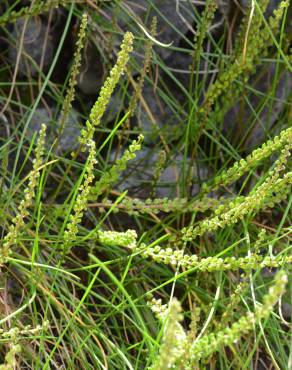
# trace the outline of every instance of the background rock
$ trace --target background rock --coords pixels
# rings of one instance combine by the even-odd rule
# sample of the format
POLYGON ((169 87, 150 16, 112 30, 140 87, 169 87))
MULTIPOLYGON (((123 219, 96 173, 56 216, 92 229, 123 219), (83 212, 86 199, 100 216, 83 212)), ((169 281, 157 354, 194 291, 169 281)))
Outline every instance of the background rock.
MULTIPOLYGON (((172 47, 177 47, 180 41, 188 31, 193 30, 193 24, 194 18, 193 5, 188 1, 162 0, 157 0, 150 5, 146 0, 137 0, 134 2, 123 2, 123 9, 117 7, 114 11, 118 25, 123 29, 129 29, 129 24, 136 24, 133 20, 134 16, 148 31, 153 16, 157 16, 157 40, 165 44, 168 44, 172 42, 172 47), (132 18, 127 14, 125 10, 132 13, 132 18)), ((169 48, 157 47, 157 52, 162 58, 166 58, 173 51, 169 48)))
POLYGON ((292 86, 292 76, 289 72, 285 71, 281 73, 280 77, 276 82, 274 95, 270 95, 273 90, 273 81, 275 77, 275 66, 271 65, 265 70, 262 68, 258 70, 256 75, 252 76, 249 85, 253 86, 253 90, 249 91, 246 88, 246 99, 239 100, 230 110, 226 115, 224 125, 227 136, 231 139, 242 140, 245 136, 245 147, 251 150, 260 145, 267 138, 269 133, 286 105, 292 86), (269 101, 267 107, 262 105, 265 99, 272 99, 272 109, 269 101), (248 104, 246 100, 248 98, 248 104))
POLYGON ((99 92, 100 87, 102 83, 104 73, 103 66, 101 62, 100 54, 95 44, 90 41, 86 43, 82 56, 82 63, 80 68, 80 72, 77 79, 77 84, 80 90, 86 95, 93 95, 97 96, 99 92))
MULTIPOLYGON (((266 10, 266 14, 268 15, 272 15, 273 11, 274 10, 278 7, 281 1, 277 0, 270 0, 266 10)), ((245 9, 249 7, 251 3, 251 0, 240 0, 239 2, 241 6, 245 9)))
POLYGON ((141 131, 145 137, 145 142, 151 143, 159 137, 158 134, 160 128, 166 127, 170 125, 169 121, 172 116, 172 111, 170 107, 160 98, 158 94, 154 92, 153 86, 147 84, 143 89, 142 95, 144 100, 147 105, 148 109, 145 109, 145 107, 140 100, 136 110, 137 125, 141 128, 141 131), (151 116, 150 116, 148 112, 151 112, 151 116))
MULTIPOLYGON (((79 139, 81 130, 81 126, 79 116, 77 111, 73 109, 72 109, 68 115, 66 120, 65 123, 63 131, 60 137, 59 143, 57 151, 62 153, 67 152, 71 152, 75 150, 79 147, 79 139)), ((59 128, 60 122, 60 118, 57 123, 57 126, 55 130, 56 134, 59 128)))
POLYGON ((51 131, 52 127, 52 119, 54 112, 54 110, 48 110, 47 108, 41 107, 36 109, 29 123, 27 128, 26 135, 29 139, 32 139, 33 135, 40 130, 43 123, 46 124, 47 128, 47 139, 49 138, 51 131))
MULTIPOLYGON (((61 116, 58 117, 57 121, 53 119, 56 111, 56 107, 51 108, 51 110, 42 107, 37 109, 32 117, 27 129, 26 135, 30 140, 35 133, 39 131, 43 122, 47 125, 46 143, 49 148, 53 144, 57 137, 59 130, 60 126, 60 122, 61 116)), ((72 108, 65 122, 64 128, 59 140, 57 151, 59 153, 63 153, 70 152, 76 150, 79 146, 79 140, 81 125, 78 112, 73 109, 72 108)))
POLYGON ((39 68, 43 58, 43 72, 47 71, 52 61, 55 47, 53 38, 50 31, 46 37, 47 28, 47 24, 42 21, 38 16, 34 18, 30 18, 27 22, 24 35, 23 44, 21 44, 21 36, 26 22, 26 18, 19 18, 15 23, 12 33, 12 38, 14 39, 14 43, 9 45, 8 55, 11 62, 15 64, 17 59, 17 54, 22 46, 22 51, 18 69, 21 75, 26 75, 30 73, 33 77, 38 73, 38 69, 34 64, 35 62, 39 68), (33 59, 33 63, 31 59, 33 59))
MULTIPOLYGON (((148 197, 152 189, 154 174, 159 155, 153 148, 145 147, 142 150, 136 153, 136 158, 128 163, 127 169, 121 174, 121 182, 116 188, 120 191, 129 190, 129 194, 141 197, 143 198, 148 197)), ((163 167, 159 178, 155 185, 155 196, 159 198, 173 198, 179 196, 179 181, 183 168, 183 155, 178 154, 168 159, 163 167)), ((196 171, 193 165, 192 170, 194 174, 194 183, 191 194, 192 196, 198 193, 199 187, 195 180, 196 176, 196 171)), ((206 179, 209 173, 208 168, 201 168, 200 175, 201 179, 206 179)), ((115 154, 113 151, 111 158, 114 161, 115 154)), ((186 165, 190 166, 190 161, 188 158, 186 165)))

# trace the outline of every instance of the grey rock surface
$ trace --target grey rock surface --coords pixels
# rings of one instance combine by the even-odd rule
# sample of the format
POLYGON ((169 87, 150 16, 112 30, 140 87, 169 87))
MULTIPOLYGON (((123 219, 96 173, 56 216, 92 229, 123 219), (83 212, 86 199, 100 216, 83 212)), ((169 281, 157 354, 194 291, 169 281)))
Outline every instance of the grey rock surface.
POLYGON ((119 117, 119 113, 128 107, 128 99, 124 97, 124 93, 120 87, 116 88, 113 94, 110 99, 109 103, 107 107, 103 117, 102 116, 102 121, 104 124, 110 122, 114 121, 119 117))
POLYGON ((26 22, 25 18, 21 18, 16 21, 12 34, 12 39, 9 48, 8 53, 10 61, 14 64, 16 63, 18 53, 22 49, 18 70, 21 75, 29 75, 35 76, 37 73, 42 63, 43 71, 47 71, 52 61, 55 47, 54 45, 53 38, 49 31, 47 35, 47 26, 40 18, 34 17, 36 18, 31 18, 26 22), (22 32, 25 27, 23 43, 21 41, 22 32))
MULTIPOLYGON (((53 119, 56 109, 52 108, 51 110, 41 107, 42 108, 37 108, 28 126, 26 133, 27 138, 32 139, 33 135, 40 130, 42 122, 47 125, 46 145, 49 147, 53 144, 57 137, 59 131, 60 125, 60 115, 57 120, 57 121, 53 119)), ((70 113, 69 113, 65 122, 64 128, 59 140, 57 151, 59 153, 64 153, 76 150, 79 146, 79 141, 78 139, 80 135, 81 126, 79 117, 78 112, 73 109, 71 109, 70 113)))
POLYGON ((216 0, 218 8, 223 15, 227 17, 233 4, 234 3, 228 0, 216 0))
POLYGON ((248 92, 247 99, 237 102, 225 116, 224 128, 230 139, 240 139, 245 138, 245 147, 251 150, 260 145, 267 138, 270 131, 287 103, 287 99, 290 93, 292 86, 292 75, 286 71, 281 72, 280 77, 274 85, 275 70, 275 66, 271 65, 265 70, 258 70, 257 74, 252 77, 250 83, 253 89, 248 92), (273 84, 275 89, 273 94, 270 93, 273 91, 273 84))
MULTIPOLYGON (((262 110, 259 121, 255 125, 247 141, 247 145, 253 148, 261 144, 265 139, 269 131, 277 120, 286 103, 292 87, 292 75, 288 72, 284 72, 279 82, 276 87, 274 98, 273 106, 271 110, 266 107, 262 110)), ((274 71, 272 68, 267 75, 265 79, 260 82, 261 86, 258 86, 258 90, 262 92, 266 91, 270 88, 272 83, 272 79, 274 75, 274 71)), ((255 105, 256 103, 256 97, 255 99, 255 105)))
POLYGON ((82 61, 79 74, 77 80, 77 84, 80 90, 86 95, 93 95, 97 96, 99 92, 100 87, 102 83, 104 73, 99 52, 96 46, 92 42, 88 42, 85 46, 84 51, 82 57, 82 61))
MULTIPOLYGON (((268 5, 267 8, 266 13, 267 15, 271 15, 276 8, 278 7, 281 2, 281 0, 270 0, 268 5)), ((251 2, 251 0, 240 0, 239 2, 241 6, 245 9, 250 6, 251 2)))
POLYGON ((145 106, 141 101, 139 102, 136 110, 136 114, 137 124, 141 131, 145 137, 145 142, 148 143, 158 138, 158 133, 161 128, 170 126, 170 120, 172 116, 172 111, 170 107, 161 99, 157 93, 155 93, 153 87, 148 84, 143 88, 143 98, 147 108, 145 106))
POLYGON ((285 320, 288 320, 286 321, 291 322, 292 315, 292 311, 291 304, 290 304, 286 302, 282 302, 281 308, 282 314, 285 320))
MULTIPOLYGON (((168 44, 172 42, 172 46, 178 46, 181 39, 189 30, 193 30, 194 13, 193 8, 192 1, 158 0, 150 2, 145 0, 136 0, 135 2, 127 1, 121 2, 122 9, 116 7, 115 16, 119 26, 124 29, 129 29, 129 24, 134 24, 136 23, 132 20, 135 19, 139 22, 148 30, 153 16, 157 16, 157 40, 165 44, 168 44), (128 17, 127 12, 132 15, 128 17)), ((173 52, 168 48, 158 47, 156 52, 163 58, 165 58, 173 52)))
MULTIPOLYGON (((147 197, 152 189, 154 171, 158 158, 158 154, 151 148, 146 147, 136 153, 136 158, 128 163, 128 167, 121 175, 121 180, 117 187, 119 191, 129 190, 129 194, 141 197, 147 197)), ((155 186, 155 196, 159 198, 173 198, 179 196, 179 180, 181 176, 183 168, 183 155, 178 154, 172 159, 167 161, 161 172, 161 174, 155 186)), ((200 170, 200 175, 202 179, 206 179, 209 173, 207 167, 200 170)), ((194 180, 194 185, 192 189, 192 195, 198 194, 199 187, 194 180)), ((114 160, 115 154, 113 151, 110 159, 114 160)), ((196 171, 193 165, 192 170, 194 174, 196 178, 196 171)), ((188 158, 187 162, 187 166, 190 166, 190 161, 188 158)))
MULTIPOLYGON (((62 153, 66 152, 70 152, 76 150, 79 146, 79 139, 81 130, 81 126, 79 116, 76 110, 72 109, 68 115, 66 120, 62 134, 61 134, 57 151, 62 153)), ((57 129, 59 128, 60 120, 60 118, 57 123, 57 129)))
MULTIPOLYGON (((165 60, 165 64, 166 66, 174 77, 186 88, 188 86, 190 77, 190 68, 192 64, 192 60, 193 58, 191 53, 189 52, 175 51, 165 60)), ((180 99, 183 99, 182 95, 183 95, 182 91, 178 89, 180 88, 176 85, 174 87, 178 94, 180 99)))
POLYGON ((47 128, 47 138, 51 137, 50 136, 52 121, 53 123, 52 118, 54 113, 53 111, 46 108, 41 107, 36 109, 29 123, 27 128, 26 135, 29 139, 32 139, 33 135, 39 131, 43 123, 46 124, 47 128))

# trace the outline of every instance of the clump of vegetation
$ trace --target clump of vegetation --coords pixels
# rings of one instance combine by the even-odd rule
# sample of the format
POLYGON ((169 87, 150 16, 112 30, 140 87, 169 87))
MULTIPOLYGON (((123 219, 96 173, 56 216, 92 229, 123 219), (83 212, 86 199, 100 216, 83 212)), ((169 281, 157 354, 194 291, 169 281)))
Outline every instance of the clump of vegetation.
POLYGON ((159 23, 155 16, 148 22, 150 30, 140 24, 141 19, 133 15, 126 2, 98 5, 93 2, 35 1, 28 7, 5 4, 5 11, 0 17, 0 26, 5 39, 13 43, 8 34, 9 26, 19 18, 41 17, 49 12, 49 23, 57 7, 61 8, 66 20, 53 66, 57 63, 70 23, 74 21, 75 49, 66 79, 59 83, 52 75, 53 67, 46 75, 40 67, 38 77, 27 76, 18 80, 16 72, 9 84, 6 79, 11 66, 5 62, 5 53, 0 57, 1 119, 5 128, 0 138, 1 178, 0 186, 1 222, 0 262, 1 268, 0 315, 1 369, 29 368, 104 369, 247 369, 260 363, 275 369, 288 369, 292 362, 291 341, 291 313, 284 313, 284 307, 291 309, 291 291, 289 284, 291 261, 291 161, 292 139, 291 116, 291 90, 282 103, 282 109, 263 141, 254 149, 246 135, 231 137, 226 131, 226 118, 231 109, 252 108, 243 128, 238 121, 238 132, 252 131, 255 125, 272 115, 274 104, 279 102, 276 88, 287 71, 291 71, 290 34, 286 24, 290 8, 290 1, 281 1, 271 17, 266 16, 267 0, 254 1, 241 17, 236 10, 233 21, 241 24, 230 37, 230 19, 225 19, 226 30, 217 38, 211 29, 219 13, 217 1, 207 1, 201 12, 192 5, 195 28, 179 47, 159 42, 159 23), (90 109, 77 88, 77 80, 88 42, 97 33, 104 36, 103 57, 111 62, 114 57, 105 52, 115 46, 115 35, 124 35, 112 67, 90 109), (63 154, 59 151, 60 138, 69 122, 70 112, 78 106, 84 124, 79 134, 79 148, 63 154), (175 68, 168 67, 158 49, 166 46, 174 52, 187 53, 189 58, 188 86, 182 84, 175 68), (53 100, 58 108, 51 121, 43 122, 30 138, 27 134, 38 103, 47 104, 53 100), (158 189, 164 173, 173 169, 179 153, 181 165, 176 172, 176 197, 158 197, 158 189), (161 126, 145 92, 149 85, 166 112, 174 111, 161 126), (269 63, 273 63, 273 82, 267 92, 257 88, 256 73, 269 68, 269 63), (139 198, 126 186, 133 176, 152 170, 149 181, 135 184, 145 196, 139 198), (117 23, 114 13, 118 9, 132 19, 124 33, 117 23), (141 115, 155 127, 151 134, 137 123, 141 115), (53 122, 59 125, 57 134, 51 143, 46 133, 53 122), (156 155, 154 162, 144 164, 145 148, 156 155), (112 120, 105 120, 115 106, 116 96, 121 103, 112 120), (258 99, 255 108, 251 97, 255 92, 258 99), (203 179, 200 173, 207 167, 207 176, 203 179))

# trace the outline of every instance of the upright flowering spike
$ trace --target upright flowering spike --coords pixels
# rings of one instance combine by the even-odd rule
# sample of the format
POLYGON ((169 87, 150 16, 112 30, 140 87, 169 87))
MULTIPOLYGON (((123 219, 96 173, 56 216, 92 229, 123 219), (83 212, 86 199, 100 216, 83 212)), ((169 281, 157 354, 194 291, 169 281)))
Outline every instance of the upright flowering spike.
POLYGON ((27 218, 29 214, 28 210, 32 203, 35 196, 35 189, 37 185, 38 179, 40 175, 40 168, 42 164, 43 157, 46 132, 46 125, 42 123, 41 129, 39 133, 39 137, 35 152, 36 154, 35 158, 33 161, 33 167, 29 175, 29 182, 27 187, 24 192, 24 198, 21 202, 19 206, 17 215, 13 218, 12 223, 9 228, 9 231, 4 238, 3 244, 0 248, 0 265, 6 262, 8 257, 11 252, 11 248, 16 242, 17 237, 20 231, 23 227, 25 218, 27 218))
POLYGON ((183 327, 180 322, 182 321, 183 317, 182 312, 181 314, 182 308, 180 302, 174 297, 169 304, 167 311, 167 315, 166 322, 159 354, 155 363, 149 370, 155 370, 174 369, 177 362, 184 354, 186 349, 187 339, 186 333, 183 327))
POLYGON ((136 157, 135 152, 140 150, 142 142, 144 138, 143 135, 139 135, 138 140, 133 140, 130 146, 126 149, 121 158, 117 160, 115 164, 112 166, 110 170, 104 173, 100 179, 96 183, 92 189, 90 197, 92 199, 96 199, 102 192, 106 188, 108 188, 116 182, 117 182, 120 173, 125 170, 128 162, 136 157))
POLYGON ((80 141, 84 145, 93 138, 94 131, 96 126, 100 124, 101 119, 106 109, 115 88, 121 76, 125 72, 126 65, 129 59, 129 55, 133 48, 132 46, 133 42, 133 36, 131 32, 127 32, 124 37, 121 47, 116 64, 110 72, 110 76, 106 80, 101 90, 98 98, 91 110, 89 118, 86 122, 86 129, 82 129, 80 141))
POLYGON ((92 140, 88 143, 89 149, 89 153, 86 166, 86 173, 84 177, 84 181, 78 190, 80 191, 75 202, 73 209, 73 214, 71 214, 66 230, 64 234, 64 245, 63 249, 67 252, 70 247, 70 243, 74 241, 76 237, 78 230, 78 225, 82 219, 84 212, 87 208, 88 199, 90 192, 91 188, 91 184, 94 179, 94 175, 93 171, 94 169, 94 165, 97 163, 96 156, 95 142, 92 140))
MULTIPOLYGON (((149 69, 151 61, 153 43, 152 39, 148 38, 146 43, 145 46, 145 53, 143 63, 143 67, 140 73, 137 83, 134 83, 134 92, 131 98, 129 106, 129 114, 128 118, 126 122, 126 125, 128 125, 131 117, 134 113, 137 105, 138 99, 140 99, 142 92, 144 84, 145 79, 149 69)), ((154 38, 156 34, 157 24, 157 18, 154 16, 152 20, 151 27, 151 34, 154 38)))
POLYGON ((242 335, 247 333, 253 329, 254 325, 258 323, 260 320, 265 319, 269 316, 276 302, 277 302, 284 292, 287 281, 287 277, 283 271, 281 271, 276 275, 274 284, 270 289, 267 295, 264 296, 263 301, 263 305, 257 307, 254 313, 250 312, 245 316, 241 317, 238 321, 234 323, 230 326, 216 333, 212 333, 208 335, 205 335, 200 339, 194 342, 190 351, 190 360, 193 365, 198 363, 199 359, 208 358, 213 353, 220 349, 221 345, 231 345, 240 339, 242 335))
POLYGON ((77 78, 79 70, 81 63, 81 53, 84 46, 85 40, 87 23, 88 21, 88 17, 86 13, 83 13, 81 23, 77 39, 76 45, 76 49, 74 54, 73 63, 71 70, 70 77, 67 90, 62 109, 61 117, 60 122, 60 127, 58 137, 59 138, 64 128, 65 124, 67 118, 73 102, 75 95, 75 87, 77 83, 77 78))

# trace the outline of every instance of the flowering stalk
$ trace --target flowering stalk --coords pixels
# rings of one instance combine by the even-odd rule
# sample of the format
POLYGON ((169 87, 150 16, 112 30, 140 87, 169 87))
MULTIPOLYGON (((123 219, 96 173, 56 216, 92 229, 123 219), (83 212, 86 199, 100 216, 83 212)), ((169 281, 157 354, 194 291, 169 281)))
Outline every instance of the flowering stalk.
POLYGON ((284 292, 285 286, 287 282, 287 276, 282 270, 276 275, 274 285, 269 290, 268 294, 264 296, 262 306, 257 306, 254 313, 250 312, 245 316, 241 317, 237 322, 219 332, 206 335, 197 341, 194 342, 190 351, 191 352, 190 361, 196 363, 203 358, 208 358, 213 353, 219 350, 221 346, 231 345, 239 340, 241 336, 252 330, 255 324, 257 324, 260 320, 268 318, 276 302, 277 302, 284 292))
POLYGON ((81 222, 84 212, 87 208, 89 195, 91 190, 91 184, 94 179, 94 166, 97 162, 96 157, 95 143, 92 139, 88 144, 89 148, 89 153, 86 165, 86 173, 84 177, 84 181, 79 189, 79 193, 73 208, 73 214, 70 215, 70 218, 66 228, 67 228, 64 234, 64 249, 66 253, 69 248, 71 243, 75 240, 78 232, 78 224, 81 222))
MULTIPOLYGON (((286 275, 283 271, 279 271, 276 276, 273 285, 263 299, 263 304, 257 306, 254 312, 249 312, 229 327, 224 327, 224 329, 204 335, 200 338, 193 340, 193 334, 192 330, 186 332, 181 324, 182 318, 180 302, 174 298, 167 307, 161 304, 161 300, 152 299, 151 304, 151 308, 161 321, 166 319, 166 323, 159 354, 153 365, 148 370, 181 369, 193 369, 200 366, 200 361, 209 357, 223 346, 229 346, 236 342, 245 334, 249 332, 262 320, 268 318, 273 309, 273 307, 283 294, 288 280, 286 275)), ((196 320, 198 319, 196 313, 196 320)))
POLYGON ((126 247, 132 249, 136 247, 137 243, 136 238, 137 240, 137 234, 135 230, 127 230, 126 232, 106 231, 98 231, 98 234, 100 242, 109 246, 115 246, 126 247))
POLYGON ((181 358, 184 353, 186 349, 187 339, 186 334, 180 322, 183 320, 182 309, 180 302, 174 297, 169 304, 168 308, 165 313, 166 317, 166 321, 163 335, 159 353, 154 365, 149 368, 149 370, 159 370, 175 368, 174 366, 179 358, 181 358))
POLYGON ((277 136, 272 140, 270 140, 265 143, 259 148, 256 149, 249 155, 246 158, 234 163, 232 167, 225 171, 214 179, 211 184, 204 183, 202 189, 204 193, 210 192, 212 190, 216 190, 220 186, 225 186, 237 180, 247 172, 254 168, 263 160, 271 156, 274 152, 279 150, 292 140, 292 127, 282 131, 279 136, 277 136))
POLYGON ((67 92, 64 101, 62 109, 60 123, 60 127, 58 135, 58 138, 60 138, 64 128, 67 117, 72 106, 73 101, 75 96, 75 89, 77 82, 77 78, 79 70, 81 63, 81 53, 84 46, 88 17, 86 13, 83 13, 81 23, 78 35, 76 44, 76 48, 73 59, 73 64, 70 75, 67 92))
MULTIPOLYGON (((144 200, 137 198, 125 198, 114 208, 113 212, 117 212, 122 211, 130 215, 147 214, 156 214, 162 212, 166 213, 175 212, 204 212, 208 210, 217 208, 220 202, 227 202, 226 198, 218 200, 214 198, 209 198, 205 197, 205 198, 195 201, 191 201, 186 198, 175 198, 171 199, 165 198, 160 198, 148 199, 144 200)), ((111 199, 105 199, 101 204, 102 207, 107 208, 111 208, 113 203, 111 199)))
POLYGON ((18 342, 25 336, 35 336, 39 334, 44 330, 48 330, 49 322, 45 320, 42 325, 38 325, 33 328, 29 325, 25 326, 22 330, 17 327, 13 327, 7 331, 0 329, 0 337, 2 341, 9 341, 9 345, 10 349, 5 356, 5 363, 0 365, 0 370, 11 370, 16 368, 17 363, 16 359, 16 355, 21 352, 21 346, 18 342))
POLYGON ((80 142, 84 145, 93 138, 94 131, 96 126, 100 124, 101 119, 106 109, 114 90, 114 89, 125 70, 127 63, 129 59, 129 55, 133 48, 132 46, 133 42, 133 36, 131 32, 127 32, 124 37, 118 57, 117 61, 115 65, 110 72, 110 76, 106 80, 102 87, 98 98, 96 102, 92 108, 90 113, 89 118, 86 122, 86 129, 81 130, 81 135, 80 142))
POLYGON ((128 162, 136 157, 135 152, 141 150, 141 144, 144 138, 143 135, 139 135, 138 139, 133 141, 129 147, 124 153, 121 158, 117 160, 115 164, 111 167, 109 171, 105 172, 100 179, 99 179, 91 190, 90 199, 95 200, 104 190, 104 189, 108 188, 115 183, 118 179, 121 172, 125 170, 128 162))
MULTIPOLYGON (((143 245, 134 251, 141 255, 143 258, 152 258, 155 262, 162 263, 176 267, 182 267, 186 270, 195 269, 204 272, 235 270, 240 270, 262 269, 266 267, 272 268, 273 267, 284 267, 292 263, 292 256, 284 256, 280 255, 276 256, 264 256, 254 253, 248 256, 236 258, 237 257, 228 257, 224 258, 216 257, 212 257, 200 258, 194 254, 192 255, 186 254, 181 250, 173 250, 171 247, 163 248, 159 246, 149 247, 143 245)), ((126 246, 132 250, 131 246, 126 246)))
POLYGON ((40 168, 42 164, 43 159, 45 139, 46 133, 46 125, 42 124, 39 134, 39 137, 35 151, 36 155, 33 161, 33 167, 29 175, 29 182, 27 187, 24 191, 24 198, 18 207, 18 213, 13 219, 8 232, 4 238, 2 246, 0 248, 0 264, 6 263, 11 251, 11 247, 16 244, 17 238, 21 230, 24 226, 25 220, 29 215, 28 209, 30 208, 33 202, 35 195, 35 189, 37 185, 40 174, 40 168))
POLYGON ((218 212, 214 211, 216 215, 199 223, 196 227, 192 226, 182 229, 183 239, 187 241, 192 239, 199 235, 202 235, 206 232, 210 232, 215 231, 219 228, 223 228, 226 226, 234 224, 252 211, 260 209, 268 198, 269 199, 272 193, 278 194, 278 189, 275 185, 279 179, 280 174, 285 168, 292 146, 292 141, 291 141, 285 145, 273 169, 269 173, 266 180, 255 190, 245 197, 239 197, 231 202, 230 202, 228 210, 219 208, 218 212))

